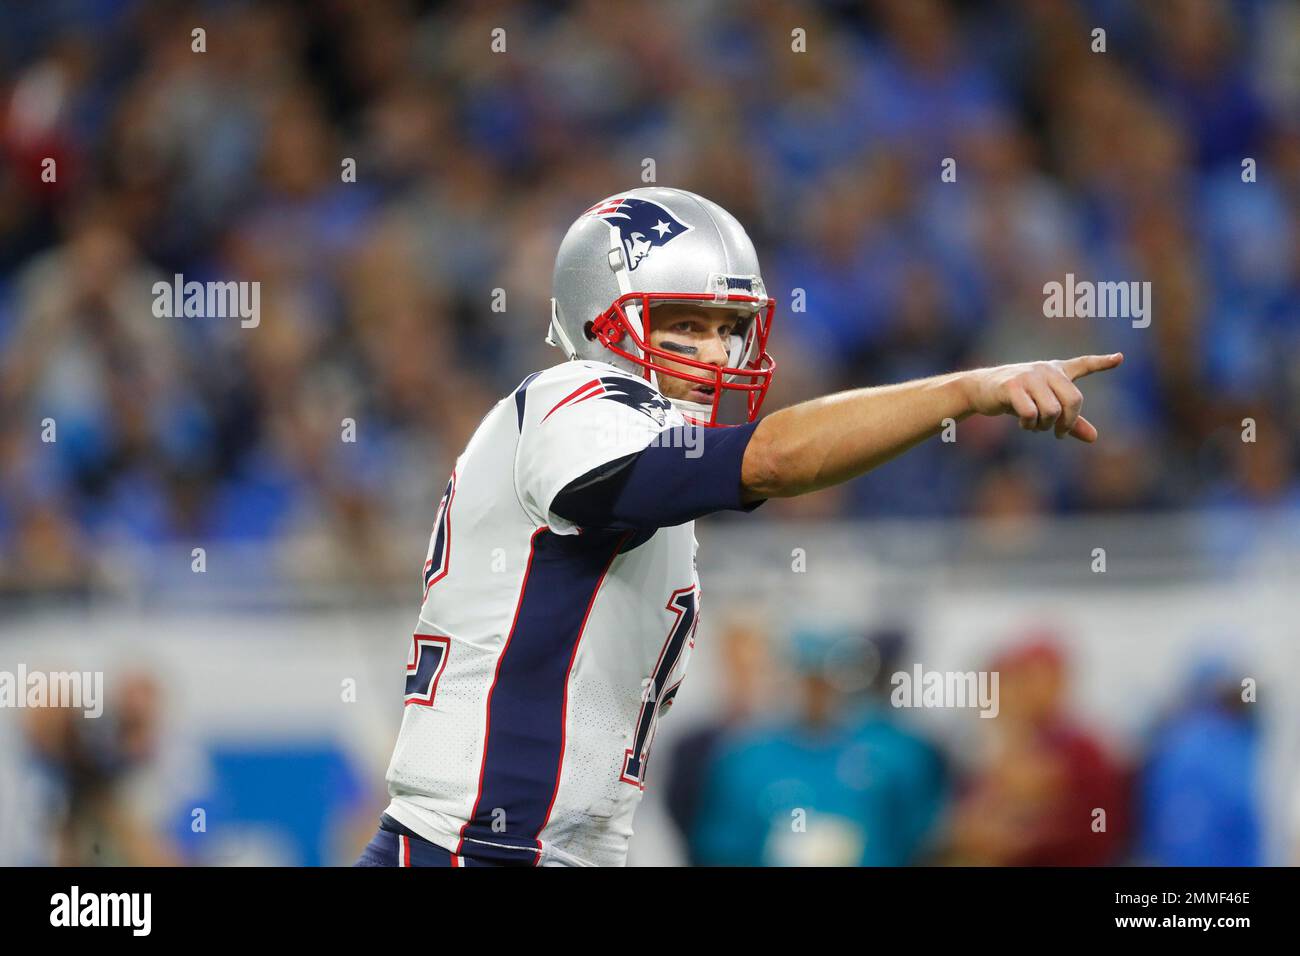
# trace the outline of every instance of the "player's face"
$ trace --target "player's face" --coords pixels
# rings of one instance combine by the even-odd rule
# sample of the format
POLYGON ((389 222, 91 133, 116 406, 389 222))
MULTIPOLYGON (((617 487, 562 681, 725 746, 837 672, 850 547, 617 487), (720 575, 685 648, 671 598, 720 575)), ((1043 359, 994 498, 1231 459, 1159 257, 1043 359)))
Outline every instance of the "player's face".
MULTIPOLYGON (((728 363, 730 337, 737 320, 734 311, 680 303, 668 303, 651 307, 650 345, 717 367, 723 367, 728 363)), ((684 400, 707 405, 713 402, 715 388, 710 385, 702 385, 661 372, 658 376, 658 386, 665 397, 684 400)), ((700 370, 661 359, 657 362, 670 371, 675 367, 688 374, 699 376, 700 370)))

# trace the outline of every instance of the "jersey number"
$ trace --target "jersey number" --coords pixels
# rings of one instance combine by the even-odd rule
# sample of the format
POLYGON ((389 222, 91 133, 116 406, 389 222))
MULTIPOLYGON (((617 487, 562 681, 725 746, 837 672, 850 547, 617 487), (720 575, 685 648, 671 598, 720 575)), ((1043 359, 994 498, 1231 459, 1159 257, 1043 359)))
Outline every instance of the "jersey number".
POLYGON ((456 488, 456 475, 454 470, 444 490, 436 513, 429 554, 424 566, 424 596, 426 600, 431 587, 448 574, 451 550, 451 527, 450 512, 456 488))
POLYGON ((404 705, 433 706, 438 681, 445 668, 450 645, 450 638, 442 635, 429 635, 415 634, 406 669, 404 705))
POLYGON ((697 619, 698 591, 693 585, 673 592, 666 606, 677 618, 662 649, 654 671, 645 684, 632 747, 626 751, 620 780, 643 788, 650 747, 657 718, 667 710, 677 692, 680 682, 665 690, 665 685, 688 645, 693 640, 697 619))

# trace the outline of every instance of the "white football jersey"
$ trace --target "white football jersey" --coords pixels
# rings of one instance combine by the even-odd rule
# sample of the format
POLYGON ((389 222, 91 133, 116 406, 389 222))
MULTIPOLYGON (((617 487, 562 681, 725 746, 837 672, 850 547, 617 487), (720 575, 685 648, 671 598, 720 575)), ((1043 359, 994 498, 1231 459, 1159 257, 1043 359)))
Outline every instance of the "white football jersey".
POLYGON ((647 382, 599 361, 570 361, 535 374, 489 412, 457 461, 436 514, 423 576, 424 600, 407 662, 404 718, 389 769, 390 817, 452 853, 535 864, 622 865, 626 859, 634 811, 640 801, 657 720, 669 707, 685 672, 700 612, 694 522, 643 531, 581 530, 549 509, 558 491, 602 465, 646 448, 662 430, 686 424, 680 412, 647 382))

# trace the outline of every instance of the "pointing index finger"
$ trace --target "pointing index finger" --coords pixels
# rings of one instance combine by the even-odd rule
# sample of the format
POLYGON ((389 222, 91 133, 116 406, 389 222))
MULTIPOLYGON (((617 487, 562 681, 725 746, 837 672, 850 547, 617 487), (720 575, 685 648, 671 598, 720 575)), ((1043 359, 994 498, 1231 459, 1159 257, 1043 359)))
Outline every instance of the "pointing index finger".
POLYGON ((1088 355, 1075 357, 1062 363, 1062 369, 1071 380, 1075 380, 1099 371, 1115 368, 1123 362, 1123 354, 1118 352, 1107 355, 1088 355))

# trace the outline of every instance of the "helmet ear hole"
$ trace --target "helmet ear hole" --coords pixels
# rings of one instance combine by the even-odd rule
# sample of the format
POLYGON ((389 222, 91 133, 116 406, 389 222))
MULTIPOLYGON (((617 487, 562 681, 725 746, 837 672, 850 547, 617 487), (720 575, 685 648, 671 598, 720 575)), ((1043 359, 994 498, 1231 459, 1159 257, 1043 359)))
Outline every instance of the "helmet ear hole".
POLYGON ((588 341, 594 341, 596 338, 594 331, 594 321, 587 321, 583 327, 583 332, 588 341))

